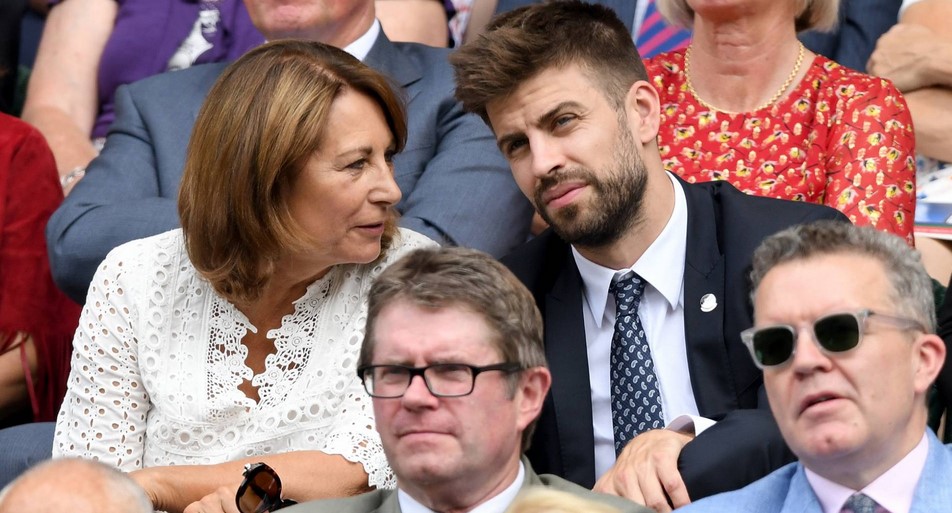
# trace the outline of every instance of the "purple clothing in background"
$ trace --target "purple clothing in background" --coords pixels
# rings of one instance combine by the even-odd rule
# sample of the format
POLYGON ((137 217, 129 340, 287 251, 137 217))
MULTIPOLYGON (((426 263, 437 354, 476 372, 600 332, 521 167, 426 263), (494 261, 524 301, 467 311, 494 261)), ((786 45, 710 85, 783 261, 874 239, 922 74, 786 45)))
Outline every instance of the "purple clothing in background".
MULTIPOLYGON (((115 24, 102 55, 98 72, 99 112, 91 137, 104 137, 114 118, 113 97, 118 87, 168 70, 169 60, 192 31, 203 5, 215 5, 220 13, 217 23, 201 33, 212 46, 198 56, 192 65, 234 60, 250 49, 264 42, 264 38, 251 23, 242 0, 116 0, 119 7, 115 24)), ((68 0, 52 0, 51 5, 68 0)))

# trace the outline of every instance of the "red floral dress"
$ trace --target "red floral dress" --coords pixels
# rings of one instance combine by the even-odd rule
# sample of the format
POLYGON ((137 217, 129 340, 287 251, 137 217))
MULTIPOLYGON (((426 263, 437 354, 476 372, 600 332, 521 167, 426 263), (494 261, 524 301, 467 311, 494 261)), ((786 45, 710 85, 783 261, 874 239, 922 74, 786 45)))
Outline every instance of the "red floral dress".
POLYGON ((915 200, 915 142, 911 116, 902 95, 890 82, 851 70, 821 56, 816 57, 804 78, 785 99, 757 111, 733 114, 712 110, 702 105, 687 87, 684 72, 684 51, 660 54, 646 62, 649 74, 661 98, 661 125, 658 138, 664 168, 691 182, 726 180, 745 193, 828 205, 842 211, 856 225, 868 225, 902 236, 912 246, 915 200))

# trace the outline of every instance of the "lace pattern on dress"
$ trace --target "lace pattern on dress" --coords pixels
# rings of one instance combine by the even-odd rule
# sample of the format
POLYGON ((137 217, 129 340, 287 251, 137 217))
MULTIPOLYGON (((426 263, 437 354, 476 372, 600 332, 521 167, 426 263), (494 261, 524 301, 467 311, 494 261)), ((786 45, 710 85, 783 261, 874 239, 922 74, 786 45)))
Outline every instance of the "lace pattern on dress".
POLYGON ((386 258, 374 265, 340 265, 311 285, 279 327, 267 333, 275 342, 275 353, 267 357, 265 371, 255 377, 245 363, 247 349, 240 340, 253 327, 242 313, 218 296, 187 260, 180 229, 127 244, 111 252, 96 274, 76 338, 69 389, 57 423, 53 453, 94 458, 126 470, 170 464, 208 464, 261 454, 315 449, 363 464, 372 486, 391 487, 396 485, 374 426, 371 404, 354 372, 366 318, 366 296, 374 276, 409 250, 436 244, 413 232, 402 231, 386 258), (248 378, 258 388, 260 401, 255 403, 237 387, 248 378))

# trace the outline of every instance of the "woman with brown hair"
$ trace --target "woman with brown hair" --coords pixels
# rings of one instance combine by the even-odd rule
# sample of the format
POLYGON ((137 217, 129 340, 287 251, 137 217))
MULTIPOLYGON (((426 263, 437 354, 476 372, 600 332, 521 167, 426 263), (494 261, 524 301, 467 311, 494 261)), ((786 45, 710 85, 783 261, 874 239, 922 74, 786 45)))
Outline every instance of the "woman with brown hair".
POLYGON ((855 225, 867 225, 902 236, 912 245, 915 196, 914 135, 910 113, 899 91, 889 81, 854 71, 807 50, 797 39, 798 31, 830 28, 836 23, 839 0, 658 0, 658 8, 668 19, 693 29, 693 40, 688 49, 661 54, 645 62, 661 101, 661 127, 658 140, 665 168, 690 182, 726 180, 745 192, 757 195, 824 204, 844 212, 855 225))
POLYGON ((341 50, 317 43, 287 40, 270 43, 249 52, 223 72, 197 117, 178 198, 182 229, 125 244, 112 251, 96 272, 76 337, 68 393, 57 422, 53 454, 97 459, 134 473, 158 509, 175 511, 222 486, 237 486, 243 463, 264 461, 285 477, 285 494, 297 500, 350 494, 372 487, 393 486, 393 478, 374 428, 371 406, 354 371, 366 314, 366 293, 374 276, 408 249, 435 244, 419 234, 396 228, 393 207, 401 197, 393 178, 392 159, 407 139, 403 107, 384 77, 341 50))

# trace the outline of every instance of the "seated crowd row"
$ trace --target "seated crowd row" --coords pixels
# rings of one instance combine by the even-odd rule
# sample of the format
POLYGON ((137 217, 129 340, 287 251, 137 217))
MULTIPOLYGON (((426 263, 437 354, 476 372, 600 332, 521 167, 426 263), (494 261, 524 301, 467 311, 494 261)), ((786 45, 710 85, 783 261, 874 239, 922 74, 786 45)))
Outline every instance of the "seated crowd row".
MULTIPOLYGON (((638 506, 583 491, 593 488, 665 511, 720 492, 743 489, 723 499, 758 512, 797 498, 836 512, 860 490, 896 512, 915 508, 934 465, 946 465, 947 450, 925 432, 925 396, 944 361, 945 346, 936 335, 930 282, 911 247, 916 165, 911 117, 898 89, 804 50, 795 31, 836 18, 836 2, 811 2, 803 11, 782 2, 759 3, 747 23, 727 22, 721 6, 693 10, 693 46, 641 63, 629 28, 608 8, 571 1, 531 5, 495 17, 484 36, 453 53, 386 40, 370 9, 341 16, 333 26, 357 38, 343 48, 305 39, 280 8, 248 9, 268 40, 229 65, 210 65, 158 76, 118 90, 115 122, 101 154, 51 218, 47 230, 53 272, 65 291, 85 301, 53 438, 53 455, 97 460, 131 473, 157 510, 232 511, 241 472, 280 476, 284 495, 300 502, 378 490, 351 500, 297 506, 314 511, 505 509, 524 483, 547 484, 636 512, 638 506), (904 503, 873 484, 900 464, 904 503), (882 339, 888 336, 913 341, 904 350, 858 347, 863 334, 882 339), (756 73, 724 81, 725 50, 756 73), (525 244, 533 206, 549 229, 525 244), (860 384, 853 374, 865 366, 877 371, 860 384), (439 245, 475 247, 503 260, 470 250, 434 249, 439 245), (739 29, 728 47, 716 35, 739 29), (756 59, 767 42, 774 60, 756 59)), ((36 412, 55 408, 55 368, 29 390, 36 412)), ((34 357, 55 353, 54 337, 31 336, 34 357)), ((327 20, 311 19, 313 34, 326 35, 327 20)), ((236 495, 259 495, 247 482, 236 495)), ((50 434, 36 426, 34 440, 50 434)))

